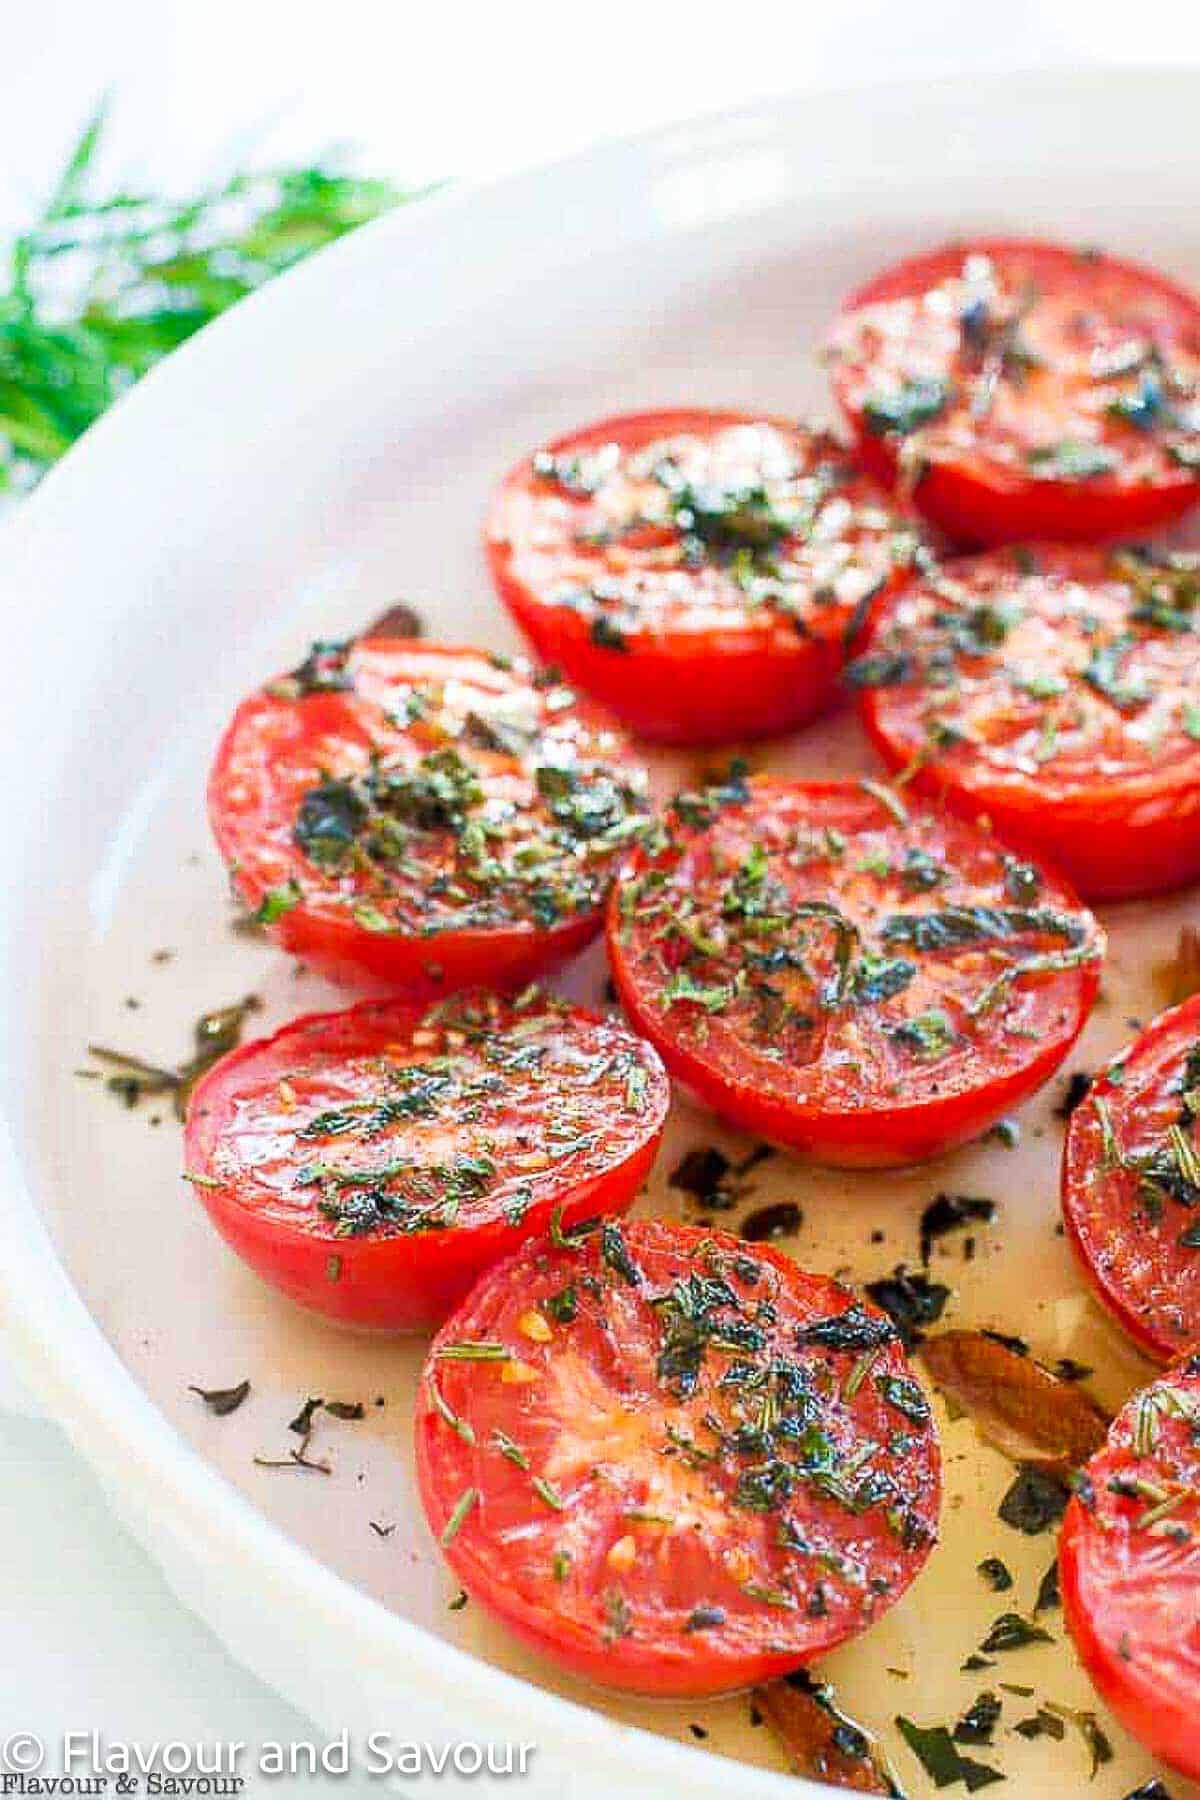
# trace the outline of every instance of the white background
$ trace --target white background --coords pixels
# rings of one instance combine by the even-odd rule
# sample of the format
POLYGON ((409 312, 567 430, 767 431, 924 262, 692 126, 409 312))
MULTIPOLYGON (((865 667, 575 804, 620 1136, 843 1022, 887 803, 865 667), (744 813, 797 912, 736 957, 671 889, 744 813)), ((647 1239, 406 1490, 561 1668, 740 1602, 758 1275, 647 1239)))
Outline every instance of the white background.
MULTIPOLYGON (((995 7, 942 0, 828 0, 720 7, 698 0, 685 7, 607 0, 604 6, 381 0, 49 0, 22 6, 3 6, 3 65, 0 69, 0 229, 16 226, 38 202, 100 92, 111 89, 113 114, 103 170, 114 178, 186 190, 248 156, 306 158, 338 142, 354 142, 362 169, 414 182, 510 169, 705 108, 739 105, 792 89, 918 74, 1079 62, 1200 63, 1200 9, 1172 0, 1012 0, 995 7)), ((229 1660, 208 1631, 180 1608, 52 1422, 8 1409, 21 1401, 10 1384, 0 1387, 0 1734, 26 1728, 55 1741, 64 1730, 98 1728, 113 1740, 306 1738, 306 1724, 229 1660)), ((367 1787, 353 1781, 328 1785, 349 1800, 367 1787)), ((396 1732, 403 1734, 403 1696, 397 1696, 396 1732)))

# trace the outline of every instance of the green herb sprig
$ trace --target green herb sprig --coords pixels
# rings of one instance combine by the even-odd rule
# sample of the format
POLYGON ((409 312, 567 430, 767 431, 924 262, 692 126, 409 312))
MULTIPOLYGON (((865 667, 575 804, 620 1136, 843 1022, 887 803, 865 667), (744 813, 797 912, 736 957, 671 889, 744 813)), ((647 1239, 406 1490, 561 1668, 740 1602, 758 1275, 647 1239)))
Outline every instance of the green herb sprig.
POLYGON ((39 217, 11 243, 0 285, 0 492, 20 493, 30 489, 109 405, 168 353, 236 302, 313 252, 415 195, 384 181, 353 176, 328 163, 239 173, 188 199, 176 200, 134 188, 101 193, 94 170, 107 114, 103 102, 82 132, 39 217))

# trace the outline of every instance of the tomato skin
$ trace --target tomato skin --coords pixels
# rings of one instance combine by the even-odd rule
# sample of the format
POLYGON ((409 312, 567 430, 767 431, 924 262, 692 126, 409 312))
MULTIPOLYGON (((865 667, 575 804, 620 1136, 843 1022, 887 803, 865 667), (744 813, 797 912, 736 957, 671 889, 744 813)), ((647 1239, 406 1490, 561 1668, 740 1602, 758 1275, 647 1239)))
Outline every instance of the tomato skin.
MULTIPOLYGON (((839 1167, 891 1167, 928 1160, 977 1137, 1046 1082, 1061 1063, 1086 1020, 1098 988, 1103 935, 1063 881, 1044 862, 1039 866, 1045 893, 1062 909, 1078 909, 1095 956, 1058 978, 1062 998, 1027 1028, 1037 1046, 1006 1069, 988 1068, 989 1057, 981 1052, 982 1069, 935 1076, 888 1103, 879 1078, 854 1092, 832 1085, 826 1093, 820 1071, 812 1081, 800 1053, 781 1049, 779 1062, 744 1054, 744 1046, 718 1038, 710 1023, 711 1041, 698 1040, 663 1011, 660 972, 639 963, 640 942, 628 943, 622 896, 639 873, 635 868, 611 895, 607 928, 609 958, 621 1003, 635 1028, 655 1044, 672 1074, 712 1110, 738 1127, 817 1161, 839 1167), (806 1085, 801 1086, 795 1070, 803 1069, 806 1085)), ((856 831, 887 819, 882 805, 851 783, 789 783, 757 778, 748 785, 752 818, 782 807, 788 819, 835 820, 853 848, 856 831)), ((959 849, 996 858, 1011 849, 943 817, 938 826, 959 849)), ((872 895, 869 909, 878 911, 883 901, 872 895)))
POLYGON ((1066 1230, 1085 1276, 1106 1307, 1142 1351, 1160 1363, 1168 1363, 1200 1340, 1200 1271, 1195 1250, 1181 1249, 1176 1238, 1195 1216, 1184 1205, 1163 1197, 1158 1218, 1138 1206, 1137 1177, 1106 1166, 1105 1144, 1097 1107, 1103 1105, 1124 1153, 1150 1147, 1180 1115, 1179 1084, 1187 1053, 1200 1042, 1200 998, 1199 994, 1160 1015, 1097 1079, 1071 1116, 1064 1145, 1061 1175, 1061 1203, 1066 1230))
MULTIPOLYGON (((702 745, 775 736, 800 727, 839 701, 838 677, 847 655, 843 636, 854 621, 855 605, 837 602, 817 606, 805 600, 803 632, 786 615, 747 608, 713 558, 685 576, 696 583, 694 600, 668 607, 669 616, 623 627, 624 650, 598 644, 584 612, 551 599, 553 557, 539 536, 557 530, 562 538, 560 568, 575 568, 565 526, 539 524, 539 483, 531 456, 509 473, 493 499, 485 530, 485 548, 497 592, 542 660, 563 666, 568 676, 643 740, 668 744, 702 745)), ((628 454, 684 434, 705 443, 741 427, 762 427, 794 446, 802 466, 827 450, 846 460, 844 447, 791 421, 741 412, 676 409, 611 417, 557 439, 539 455, 584 455, 615 442, 628 454)), ((878 571, 879 592, 896 583, 904 571, 883 548, 882 526, 862 531, 864 565, 878 571)), ((896 512, 882 489, 849 467, 835 491, 856 505, 896 512)), ((661 578, 684 579, 684 571, 672 566, 661 578)), ((561 497, 542 501, 543 509, 564 504, 561 497)), ((651 555, 672 554, 659 547, 651 555)))
MULTIPOLYGON (((1061 756, 1034 767, 1011 735, 1022 705, 1030 727, 1050 713, 1016 697, 1011 678, 1027 626, 1019 623, 1007 641, 969 658, 956 654, 956 667, 982 698, 990 681, 998 723, 996 736, 975 749, 975 719, 969 737, 932 750, 923 715, 927 703, 953 726, 964 721, 963 702, 910 681, 859 689, 859 715, 873 746, 891 770, 910 770, 910 790, 932 797, 966 819, 987 821, 1055 862, 1088 900, 1123 900, 1169 891, 1200 879, 1200 744, 1173 718, 1152 759, 1135 740, 1139 717, 1126 722, 1092 692, 1078 674, 1088 655, 1066 632, 1044 665, 1064 682, 1064 707, 1087 708, 1100 722, 1089 726, 1095 750, 1075 749, 1061 768, 1061 756)), ((945 579, 992 606, 1013 600, 1027 608, 1029 630, 1058 632, 1052 610, 1065 590, 1090 589, 1099 608, 1105 595, 1124 591, 1128 599, 1106 616, 1106 630, 1128 634, 1136 656, 1165 671, 1161 679, 1186 698, 1189 635, 1153 630, 1136 622, 1135 588, 1118 573, 1125 565, 1152 570, 1154 562, 1094 548, 1038 543, 1014 552, 1002 550, 956 560, 945 567, 945 579), (1018 573, 1017 557, 1033 572, 1018 573)), ((864 638, 861 667, 892 647, 913 653, 923 641, 935 643, 928 624, 941 605, 935 586, 917 577, 880 606, 864 638)))
POLYGON ((577 1249, 530 1245, 486 1276, 435 1339, 425 1366, 415 1425, 417 1478, 427 1518, 458 1581, 533 1650, 587 1680, 644 1694, 695 1696, 731 1691, 804 1665, 866 1627, 914 1578, 934 1543, 941 1491, 939 1447, 926 1403, 917 1423, 881 1407, 879 1383, 903 1382, 922 1405, 900 1345, 882 1315, 825 1276, 809 1274, 769 1246, 748 1247, 731 1235, 658 1220, 627 1221, 620 1242, 642 1284, 632 1289, 606 1271, 596 1232, 577 1249), (906 1445, 894 1451, 906 1514, 903 1541, 881 1515, 882 1500, 856 1512, 798 1491, 782 1504, 836 1554, 837 1543, 879 1583, 829 1581, 828 1610, 806 1604, 803 1586, 786 1609, 741 1589, 762 1571, 812 1585, 811 1559, 779 1542, 781 1512, 735 1504, 720 1472, 663 1454, 663 1445, 694 1436, 692 1423, 711 1402, 716 1375, 706 1376, 690 1402, 681 1405, 654 1372, 663 1347, 653 1322, 673 1283, 736 1264, 756 1269, 749 1293, 767 1293, 785 1326, 768 1340, 796 1356, 797 1327, 850 1310, 880 1336, 871 1375, 851 1404, 840 1391, 861 1350, 800 1351, 800 1366, 829 1378, 832 1396, 806 1415, 816 1431, 839 1432, 838 1408, 881 1439, 907 1427, 906 1445), (523 1333, 566 1282, 578 1293, 578 1314, 543 1343, 523 1333), (462 1342, 513 1345, 517 1377, 506 1383, 502 1364, 450 1359, 462 1342), (540 1467, 555 1468, 558 1505, 551 1511, 529 1492, 540 1467), (630 1629, 610 1629, 612 1584, 626 1584, 630 1629), (657 1495, 678 1508, 643 1518, 629 1508, 657 1495), (558 1574, 550 1561, 553 1543, 571 1546, 558 1574), (690 1621, 697 1606, 720 1614, 698 1629, 690 1621), (470 1488, 476 1502, 454 1523, 456 1505, 470 1488), (630 1560, 613 1560, 622 1540, 630 1560))
MULTIPOLYGON (((1200 1558, 1196 1546, 1196 1506, 1194 1500, 1169 1516, 1190 1529, 1191 1542, 1175 1543, 1130 1523, 1147 1502, 1112 1494, 1107 1484, 1115 1477, 1137 1475, 1145 1459, 1134 1454, 1133 1439, 1138 1410, 1156 1392, 1171 1389, 1183 1393, 1193 1407, 1200 1403, 1200 1362, 1193 1356, 1129 1401, 1114 1422, 1107 1444, 1082 1471, 1094 1498, 1090 1507, 1078 1495, 1069 1502, 1061 1527, 1058 1561, 1065 1622, 1089 1677, 1120 1723, 1160 1760, 1191 1779, 1200 1779, 1200 1670, 1196 1654, 1196 1621, 1200 1613, 1200 1558)), ((1151 1475, 1190 1480, 1195 1493, 1195 1451, 1154 1458, 1151 1475)), ((1156 1436, 1182 1423, 1159 1414, 1156 1436)))
MULTIPOLYGON (((1177 520, 1200 500, 1200 477, 1185 467, 1156 466, 1150 478, 1138 479, 1120 470, 1080 480, 1033 478, 978 447, 952 454, 939 450, 926 465, 911 496, 919 512, 962 546, 984 546, 1038 539, 1091 542, 1137 537, 1177 520)), ((1081 286, 1080 311, 1085 310, 1088 289, 1103 293, 1105 283, 1142 304, 1167 347, 1181 340, 1191 358, 1200 353, 1200 300, 1157 271, 1104 254, 1081 253, 1047 242, 1016 239, 989 239, 949 245, 900 261, 847 297, 830 340, 835 358, 830 375, 834 393, 850 425, 860 461, 879 481, 894 482, 899 474, 897 444, 869 429, 862 401, 870 385, 854 355, 855 314, 865 308, 912 299, 959 275, 968 255, 990 258, 1002 275, 1010 268, 1018 281, 1042 282, 1051 292, 1081 286)))
MULTIPOLYGON (((242 702, 220 742, 208 784, 210 822, 237 895, 248 908, 258 909, 290 881, 300 895, 267 922, 267 930, 285 949, 341 983, 435 995, 481 984, 512 992, 571 957, 593 940, 600 927, 603 885, 592 899, 567 904, 555 920, 520 915, 518 907, 480 922, 447 906, 421 919, 422 894, 434 891, 434 873, 456 873, 453 848, 435 847, 437 859, 417 880, 401 879, 396 921, 379 930, 362 925, 355 900, 375 901, 375 892, 360 874, 329 874, 314 865, 292 840, 300 806, 331 763, 335 777, 362 772, 372 752, 388 757, 411 755, 418 732, 427 736, 416 748, 437 747, 423 721, 403 728, 389 715, 388 698, 444 685, 498 705, 529 694, 538 706, 545 683, 523 664, 509 670, 482 652, 403 640, 374 639, 333 647, 346 669, 343 689, 288 693, 295 676, 274 681, 242 702)), ((587 753, 590 768, 610 757, 614 778, 642 784, 645 776, 631 760, 627 744, 595 708, 574 705, 549 711, 547 701, 540 724, 558 754, 587 753)), ((517 758, 488 755, 483 778, 520 784, 530 772, 517 758)), ((486 898, 492 884, 480 883, 475 892, 486 898)))
MULTIPOLYGON (((415 1331, 436 1325, 459 1303, 482 1272, 527 1239, 543 1234, 556 1207, 567 1226, 602 1212, 622 1214, 631 1204, 654 1162, 669 1101, 669 1082, 656 1054, 614 1023, 578 1008, 554 1007, 548 1014, 551 1052, 564 1045, 568 1067, 556 1080, 563 1094, 569 1090, 572 1056, 620 1055, 644 1073, 644 1090, 636 1121, 606 1113, 598 1099, 591 1109, 604 1129, 604 1146, 572 1160, 572 1168, 535 1174, 527 1183, 530 1197, 515 1222, 504 1213, 501 1193, 464 1201, 451 1227, 345 1236, 319 1214, 310 1183, 298 1183, 292 1166, 321 1159, 320 1144, 299 1135, 301 1122, 323 1109, 316 1096, 335 1108, 362 1086, 357 1071, 381 1058, 401 1069, 431 1032, 427 1008, 416 1001, 388 1000, 294 1020, 268 1038, 244 1044, 220 1060, 197 1084, 189 1100, 184 1156, 198 1196, 225 1242, 264 1280, 301 1306, 345 1324, 390 1331, 415 1331), (269 1135, 286 1146, 256 1163, 256 1145, 269 1135), (291 1090, 282 1118, 265 1096, 291 1090), (235 1130, 252 1141, 249 1161, 240 1156, 235 1130)), ((467 994, 451 1003, 450 1020, 487 1018, 487 1029, 500 1044, 515 1019, 529 1034, 539 1003, 515 1009, 492 994, 467 994)), ((461 1096, 442 1107, 441 1139, 456 1133, 455 1112, 466 1108, 461 1096)), ((456 1130, 469 1154, 484 1128, 456 1130)), ((413 1123, 400 1140, 411 1143, 419 1127, 413 1123)), ((501 1168, 500 1179, 512 1189, 512 1170, 501 1168)))

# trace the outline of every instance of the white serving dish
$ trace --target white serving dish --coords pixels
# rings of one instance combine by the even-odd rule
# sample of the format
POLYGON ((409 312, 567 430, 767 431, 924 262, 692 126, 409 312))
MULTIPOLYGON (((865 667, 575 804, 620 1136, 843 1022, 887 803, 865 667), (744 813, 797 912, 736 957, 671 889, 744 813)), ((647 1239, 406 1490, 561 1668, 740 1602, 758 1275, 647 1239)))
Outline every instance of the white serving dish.
MULTIPOLYGON (((449 192, 365 230, 241 307, 169 361, 89 435, 8 528, 5 543, 6 877, 0 896, 3 1041, 4 1326, 19 1361, 179 1590, 238 1656, 331 1731, 536 1742, 529 1794, 653 1794, 680 1783, 696 1796, 806 1794, 739 1698, 701 1707, 614 1701, 558 1679, 468 1610, 447 1612, 451 1585, 415 1507, 407 1442, 417 1348, 337 1333, 268 1295, 222 1250, 178 1176, 176 1128, 121 1109, 75 1073, 92 1038, 164 1059, 182 1056, 194 1016, 251 988, 264 996, 264 1025, 331 997, 267 946, 236 938, 201 808, 206 761, 219 726, 242 691, 299 656, 310 638, 358 628, 398 595, 414 601, 445 640, 515 641, 488 588, 477 541, 487 487, 530 444, 594 415, 671 401, 800 409, 828 404, 811 351, 840 293, 897 252, 972 230, 1030 232, 1105 244, 1199 277, 1197 75, 1116 71, 989 76, 816 96, 687 124, 495 185, 449 192), (256 1469, 305 1393, 387 1399, 363 1424, 324 1428, 336 1474, 326 1482, 256 1469), (255 1393, 231 1419, 212 1419, 185 1390, 250 1375, 255 1393), (713 1749, 753 1763, 736 1772, 713 1749)), ((1039 1352, 1094 1362, 1102 1398, 1121 1399, 1145 1369, 1087 1304, 1055 1228, 1058 1128, 1049 1091, 1026 1107, 1021 1149, 980 1148, 913 1174, 840 1177, 777 1161, 762 1172, 759 1201, 790 1193, 806 1210, 796 1255, 867 1278, 916 1253, 915 1216, 939 1186, 997 1195, 1004 1219, 971 1262, 935 1266, 957 1289, 952 1318, 1022 1330, 1039 1352)), ((1001 1548, 1027 1607, 1053 1541, 1018 1539, 993 1518, 1009 1472, 962 1421, 947 1427, 945 1542, 920 1582, 883 1625, 830 1663, 845 1703, 866 1720, 953 1718, 982 1685, 958 1667, 1003 1604, 973 1574, 979 1556, 1001 1548)), ((1072 1064, 1094 1067, 1156 1003, 1153 974, 1197 898, 1113 910, 1106 995, 1072 1064)), ((1086 1786, 1083 1749, 1006 1738, 1011 1799, 1086 1786)), ((771 765, 815 772, 871 766, 851 721, 842 718, 770 752, 771 765)), ((1063 1645, 1024 1651, 998 1673, 1075 1706, 1095 1704, 1063 1645)), ((681 1143, 731 1138, 682 1106, 650 1200, 678 1210, 663 1181, 681 1143)), ((1116 1730, 1104 1793, 1122 1793, 1153 1771, 1142 1753, 1116 1730)), ((909 1793, 927 1791, 905 1757, 909 1793)))

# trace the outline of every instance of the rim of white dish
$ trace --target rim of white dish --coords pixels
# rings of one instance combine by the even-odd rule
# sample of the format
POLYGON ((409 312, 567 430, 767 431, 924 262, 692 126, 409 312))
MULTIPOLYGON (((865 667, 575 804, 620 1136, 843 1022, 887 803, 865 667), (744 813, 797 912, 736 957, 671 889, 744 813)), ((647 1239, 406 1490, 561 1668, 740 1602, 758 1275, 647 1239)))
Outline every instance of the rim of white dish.
MULTIPOLYGON (((629 1727, 505 1672, 433 1636, 335 1575, 266 1518, 175 1434, 108 1343, 66 1273, 24 1177, 8 1120, 0 1116, 0 1173, 11 1223, 0 1267, 0 1323, 29 1382, 137 1524, 152 1520, 175 1548, 166 1571, 184 1600, 202 1614, 210 1610, 185 1571, 235 1566, 242 1599, 288 1609, 292 1623, 341 1659, 378 1667, 381 1660, 452 1717, 469 1720, 472 1737, 516 1735, 570 1750, 572 1793, 610 1791, 614 1778, 647 1793, 682 1777, 698 1795, 723 1795, 730 1779, 729 1760, 629 1727)), ((743 127, 769 139, 773 123, 840 106, 862 108, 883 90, 920 108, 958 104, 963 119, 997 101, 1012 107, 1041 93, 1094 99, 1116 79, 1145 90, 1164 106, 1168 90, 1194 98, 1200 88, 1200 70, 1063 64, 1045 69, 1002 71, 806 90, 764 103, 715 111, 594 147, 537 168, 447 187, 358 230, 238 305, 173 354, 93 427, 7 525, 4 562, 13 627, 4 682, 15 697, 38 681, 36 656, 45 652, 45 626, 36 609, 39 544, 68 525, 74 495, 87 487, 94 466, 120 448, 124 438, 194 388, 193 371, 260 342, 280 306, 322 305, 334 297, 343 274, 372 261, 385 241, 392 249, 482 207, 514 206, 578 172, 644 166, 658 153, 684 161, 743 127)), ((820 1796, 825 1786, 740 1764, 738 1783, 747 1796, 820 1796)), ((272 1669, 260 1657, 242 1656, 265 1680, 310 1712, 312 1699, 282 1653, 272 1669)), ((0 885, 0 943, 11 934, 10 882, 0 885)))

